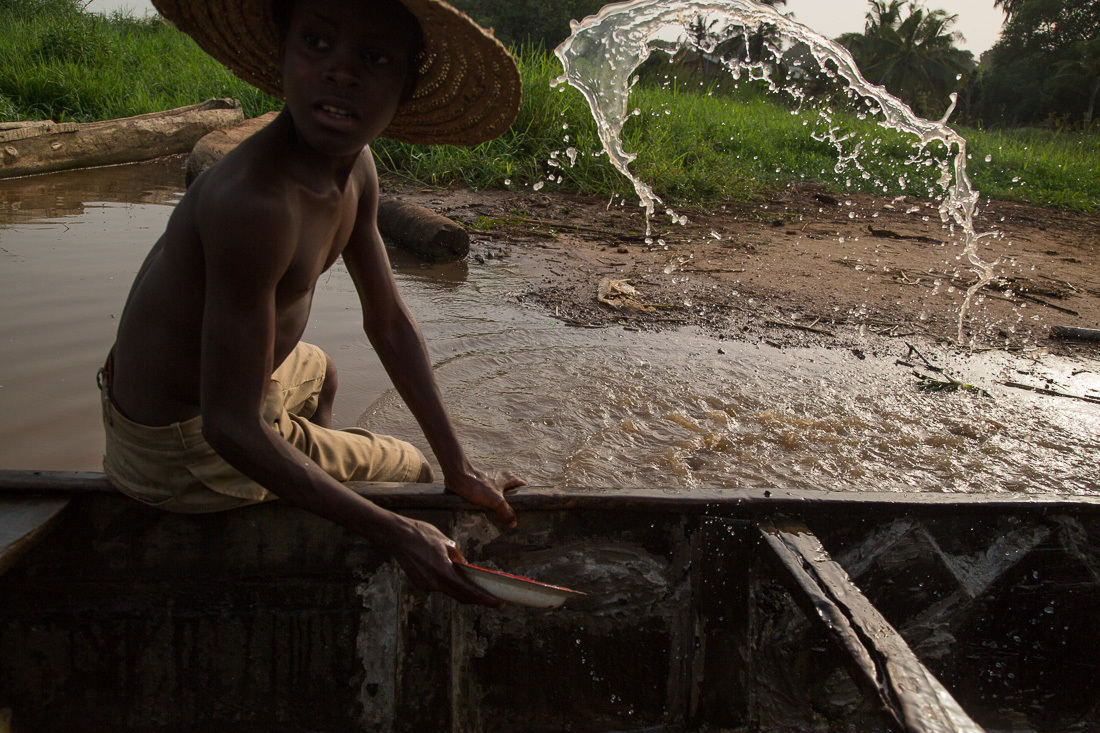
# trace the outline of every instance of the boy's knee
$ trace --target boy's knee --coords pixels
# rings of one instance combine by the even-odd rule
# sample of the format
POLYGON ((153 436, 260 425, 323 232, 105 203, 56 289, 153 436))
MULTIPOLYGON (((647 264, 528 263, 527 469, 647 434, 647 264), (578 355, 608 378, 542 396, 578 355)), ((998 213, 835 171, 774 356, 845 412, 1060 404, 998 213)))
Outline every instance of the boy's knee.
POLYGON ((326 362, 324 377, 322 387, 322 392, 328 394, 335 394, 338 383, 338 375, 335 363, 326 352, 321 352, 324 354, 326 362))
POLYGON ((433 471, 424 454, 417 448, 417 453, 419 457, 421 464, 420 472, 416 480, 416 483, 432 483, 434 479, 433 471))

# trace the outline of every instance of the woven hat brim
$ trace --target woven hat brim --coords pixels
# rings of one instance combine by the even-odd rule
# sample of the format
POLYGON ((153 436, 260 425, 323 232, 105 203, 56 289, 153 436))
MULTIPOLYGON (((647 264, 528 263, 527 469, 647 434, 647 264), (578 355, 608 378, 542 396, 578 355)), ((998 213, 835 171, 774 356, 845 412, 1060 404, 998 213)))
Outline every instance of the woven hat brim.
MULTIPOLYGON (((415 86, 410 98, 400 105, 390 125, 380 135, 413 144, 475 145, 495 138, 507 131, 517 116, 521 99, 521 81, 515 61, 502 44, 463 13, 441 0, 400 0, 420 22, 424 38, 424 49, 415 86)), ((277 98, 283 98, 281 70, 278 63, 280 39, 270 0, 152 0, 157 10, 203 49, 246 82, 277 98)))

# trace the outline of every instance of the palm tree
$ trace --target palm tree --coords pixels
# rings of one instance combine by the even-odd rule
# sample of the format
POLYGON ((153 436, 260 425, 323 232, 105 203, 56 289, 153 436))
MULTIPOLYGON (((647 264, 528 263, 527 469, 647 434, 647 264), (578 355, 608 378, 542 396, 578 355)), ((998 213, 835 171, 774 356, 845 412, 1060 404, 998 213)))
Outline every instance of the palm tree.
MULTIPOLYGON (((709 85, 710 81, 725 68, 717 59, 734 59, 751 63, 763 60, 765 41, 773 41, 777 36, 776 26, 766 25, 758 28, 749 35, 738 34, 731 37, 716 37, 713 28, 719 23, 718 19, 701 15, 694 17, 687 31, 698 47, 709 47, 714 49, 707 54, 688 48, 681 49, 673 59, 677 64, 702 80, 704 85, 709 85)), ((785 5, 788 0, 755 0, 761 4, 773 7, 785 5)))
POLYGON ((1090 130, 1095 110, 1096 99, 1100 93, 1100 37, 1087 41, 1082 41, 1077 44, 1078 54, 1076 58, 1060 62, 1057 66, 1058 77, 1067 78, 1079 84, 1089 95, 1083 121, 1085 133, 1090 130))
POLYGON ((1019 9, 1019 7, 1027 0, 994 0, 994 7, 1000 7, 1005 14, 1006 20, 1010 20, 1019 9))
POLYGON ((958 18, 941 9, 927 10, 911 2, 900 0, 871 0, 864 33, 846 33, 836 40, 851 52, 865 77, 873 83, 880 84, 922 113, 946 106, 948 94, 957 87, 959 77, 974 68, 972 53, 956 48, 955 43, 963 37, 952 29, 958 18))

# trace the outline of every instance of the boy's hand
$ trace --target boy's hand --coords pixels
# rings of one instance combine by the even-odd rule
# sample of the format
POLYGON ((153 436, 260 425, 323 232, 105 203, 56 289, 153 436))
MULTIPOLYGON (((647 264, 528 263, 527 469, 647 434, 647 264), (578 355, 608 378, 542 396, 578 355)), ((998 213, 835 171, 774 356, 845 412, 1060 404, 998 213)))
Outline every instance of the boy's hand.
POLYGON ((505 606, 503 601, 485 593, 462 577, 454 566, 454 562, 466 562, 456 543, 430 524, 404 517, 402 537, 389 547, 413 586, 424 592, 440 591, 465 604, 477 604, 498 608, 505 606))
POLYGON ((482 470, 471 467, 461 473, 445 476, 445 488, 472 503, 495 510, 501 520, 509 527, 516 527, 516 515, 504 496, 504 492, 525 485, 525 482, 510 471, 499 469, 482 470))

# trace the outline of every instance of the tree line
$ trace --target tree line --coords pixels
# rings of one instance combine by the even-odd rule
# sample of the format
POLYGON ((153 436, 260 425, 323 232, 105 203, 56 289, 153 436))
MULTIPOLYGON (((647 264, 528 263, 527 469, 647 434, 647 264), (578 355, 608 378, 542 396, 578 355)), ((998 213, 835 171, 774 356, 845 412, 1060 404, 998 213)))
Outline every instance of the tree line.
POLYGON ((881 84, 924 114, 941 112, 951 91, 960 94, 959 115, 965 123, 1001 127, 1044 124, 1091 130, 1097 96, 1100 91, 1100 0, 994 0, 1006 15, 999 41, 978 60, 955 45, 963 39, 954 29, 958 17, 943 10, 930 10, 908 0, 871 0, 863 33, 847 33, 836 39, 850 50, 868 80, 881 84))
MULTIPOLYGON (((958 46, 963 39, 956 29, 958 16, 942 9, 931 9, 919 0, 870 0, 864 31, 844 34, 836 40, 850 51, 867 80, 882 85, 926 117, 941 116, 947 106, 949 93, 958 92, 959 100, 954 119, 970 125, 993 127, 1040 125, 1088 130, 1096 128, 1096 105, 1100 90, 1100 0, 994 0, 1006 15, 999 41, 979 59, 958 46)), ((505 44, 540 46, 549 51, 570 35, 569 21, 594 14, 604 5, 603 0, 452 0, 453 4, 493 31, 505 44)), ((781 10, 786 0, 764 0, 781 10)))

